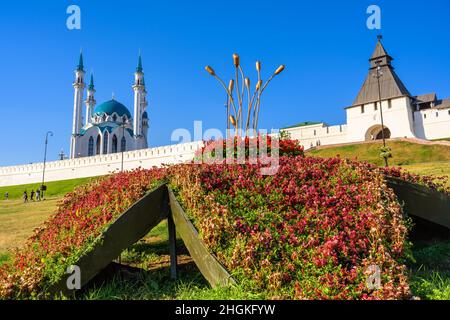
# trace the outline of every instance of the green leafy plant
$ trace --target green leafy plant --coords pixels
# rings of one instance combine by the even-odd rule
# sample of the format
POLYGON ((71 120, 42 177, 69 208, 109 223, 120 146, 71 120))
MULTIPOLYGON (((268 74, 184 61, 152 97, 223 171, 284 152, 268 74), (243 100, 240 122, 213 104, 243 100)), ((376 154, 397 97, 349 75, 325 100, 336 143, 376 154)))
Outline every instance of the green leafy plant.
POLYGON ((392 155, 391 148, 387 146, 385 146, 380 148, 380 157, 383 159, 388 158, 392 158, 392 155))

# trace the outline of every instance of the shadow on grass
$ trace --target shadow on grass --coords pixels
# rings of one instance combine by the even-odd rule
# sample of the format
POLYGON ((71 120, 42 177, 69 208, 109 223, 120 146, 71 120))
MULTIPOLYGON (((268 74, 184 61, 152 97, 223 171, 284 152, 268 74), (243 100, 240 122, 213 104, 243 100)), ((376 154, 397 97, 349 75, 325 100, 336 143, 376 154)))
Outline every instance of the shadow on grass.
POLYGON ((134 267, 113 263, 107 267, 104 271, 91 281, 77 296, 78 299, 101 300, 136 300, 175 299, 183 291, 187 288, 208 289, 209 285, 200 273, 194 263, 191 261, 187 263, 179 265, 178 270, 178 279, 174 280, 170 278, 170 267, 164 265, 150 271, 134 267))
POLYGON ((135 244, 122 254, 121 264, 117 263, 112 263, 92 280, 89 284, 78 293, 76 299, 110 300, 121 299, 141 300, 154 299, 174 299, 187 290, 207 290, 211 288, 202 275, 193 261, 189 256, 188 252, 183 243, 179 238, 177 242, 178 266, 178 278, 174 281, 170 276, 170 267, 169 244, 168 240, 156 240, 150 236, 135 244))
POLYGON ((423 299, 436 300, 450 300, 450 230, 443 228, 425 221, 415 219, 415 226, 411 238, 414 244, 412 250, 414 261, 409 264, 410 272, 410 283, 413 294, 423 299))

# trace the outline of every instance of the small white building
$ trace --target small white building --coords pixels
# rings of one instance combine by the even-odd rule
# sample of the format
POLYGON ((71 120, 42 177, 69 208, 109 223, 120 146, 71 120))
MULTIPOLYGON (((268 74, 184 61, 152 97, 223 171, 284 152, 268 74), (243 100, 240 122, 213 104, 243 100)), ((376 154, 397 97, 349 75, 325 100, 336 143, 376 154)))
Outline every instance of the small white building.
POLYGON ((74 94, 73 121, 70 154, 71 159, 82 157, 115 153, 125 151, 130 151, 148 148, 147 131, 148 133, 148 116, 146 109, 148 104, 146 98, 147 92, 145 87, 145 83, 141 56, 139 55, 138 65, 135 74, 135 81, 132 87, 134 91, 134 112, 133 117, 127 107, 114 99, 105 102, 97 105, 94 96, 95 92, 93 75, 91 73, 90 82, 87 91, 87 96, 84 102, 86 111, 84 116, 85 122, 83 126, 83 114, 82 107, 85 87, 84 78, 85 73, 82 54, 80 54, 79 63, 75 71, 74 94))
POLYGON ((450 137, 450 99, 439 99, 435 93, 413 96, 395 73, 392 63, 393 58, 387 53, 381 42, 380 36, 375 49, 370 60, 370 68, 364 83, 352 105, 345 108, 347 120, 347 124, 330 126, 322 122, 305 122, 282 129, 290 133, 291 137, 298 140, 306 149, 317 146, 382 139, 383 133, 385 138, 397 138, 404 137, 431 140, 450 137), (382 119, 384 126, 384 132, 382 132, 382 119))

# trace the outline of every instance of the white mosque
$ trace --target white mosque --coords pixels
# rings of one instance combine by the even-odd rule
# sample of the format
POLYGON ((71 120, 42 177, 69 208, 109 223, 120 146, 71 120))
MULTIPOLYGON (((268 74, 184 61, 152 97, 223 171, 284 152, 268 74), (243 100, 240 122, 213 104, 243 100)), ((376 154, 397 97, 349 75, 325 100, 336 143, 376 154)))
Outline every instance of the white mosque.
POLYGON ((146 109, 148 104, 146 98, 147 94, 143 72, 141 55, 139 55, 138 65, 135 72, 135 81, 132 87, 134 91, 134 112, 133 117, 127 107, 113 98, 110 100, 97 105, 94 96, 95 92, 93 75, 91 73, 90 82, 87 89, 87 96, 85 102, 85 121, 83 125, 83 102, 85 85, 84 78, 85 74, 83 62, 83 56, 80 52, 79 62, 75 71, 74 94, 73 121, 70 154, 70 159, 89 156, 109 154, 125 151, 130 151, 148 148, 147 132, 148 130, 148 116, 146 109))
POLYGON ((382 44, 380 35, 375 49, 369 61, 370 65, 369 71, 363 84, 354 102, 346 108, 347 124, 330 126, 323 122, 305 122, 282 129, 290 133, 292 139, 298 139, 306 149, 317 146, 367 141, 381 139, 383 135, 387 138, 407 138, 433 140, 450 137, 450 99, 439 99, 435 93, 416 95, 411 94, 396 73, 391 63, 393 59, 387 52, 382 44))

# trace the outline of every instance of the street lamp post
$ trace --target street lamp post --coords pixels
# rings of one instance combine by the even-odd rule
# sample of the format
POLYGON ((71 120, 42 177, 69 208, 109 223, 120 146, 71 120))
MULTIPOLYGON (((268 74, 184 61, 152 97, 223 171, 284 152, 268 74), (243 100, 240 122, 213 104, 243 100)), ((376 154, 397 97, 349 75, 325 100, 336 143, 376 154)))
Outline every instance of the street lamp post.
POLYGON ((48 139, 49 135, 52 136, 53 136, 53 132, 52 131, 48 131, 46 134, 45 143, 44 160, 43 165, 43 172, 41 189, 41 194, 40 196, 42 200, 44 197, 45 185, 44 187, 45 177, 46 159, 47 155, 47 151, 48 139))
POLYGON ((378 60, 375 62, 377 66, 376 70, 376 74, 378 89, 378 99, 380 110, 381 128, 381 132, 383 144, 383 157, 385 165, 385 167, 388 167, 388 160, 386 154, 385 155, 386 149, 385 129, 384 125, 383 112, 381 94, 381 90, 380 79, 383 75, 380 64, 381 64, 382 60, 378 60))

